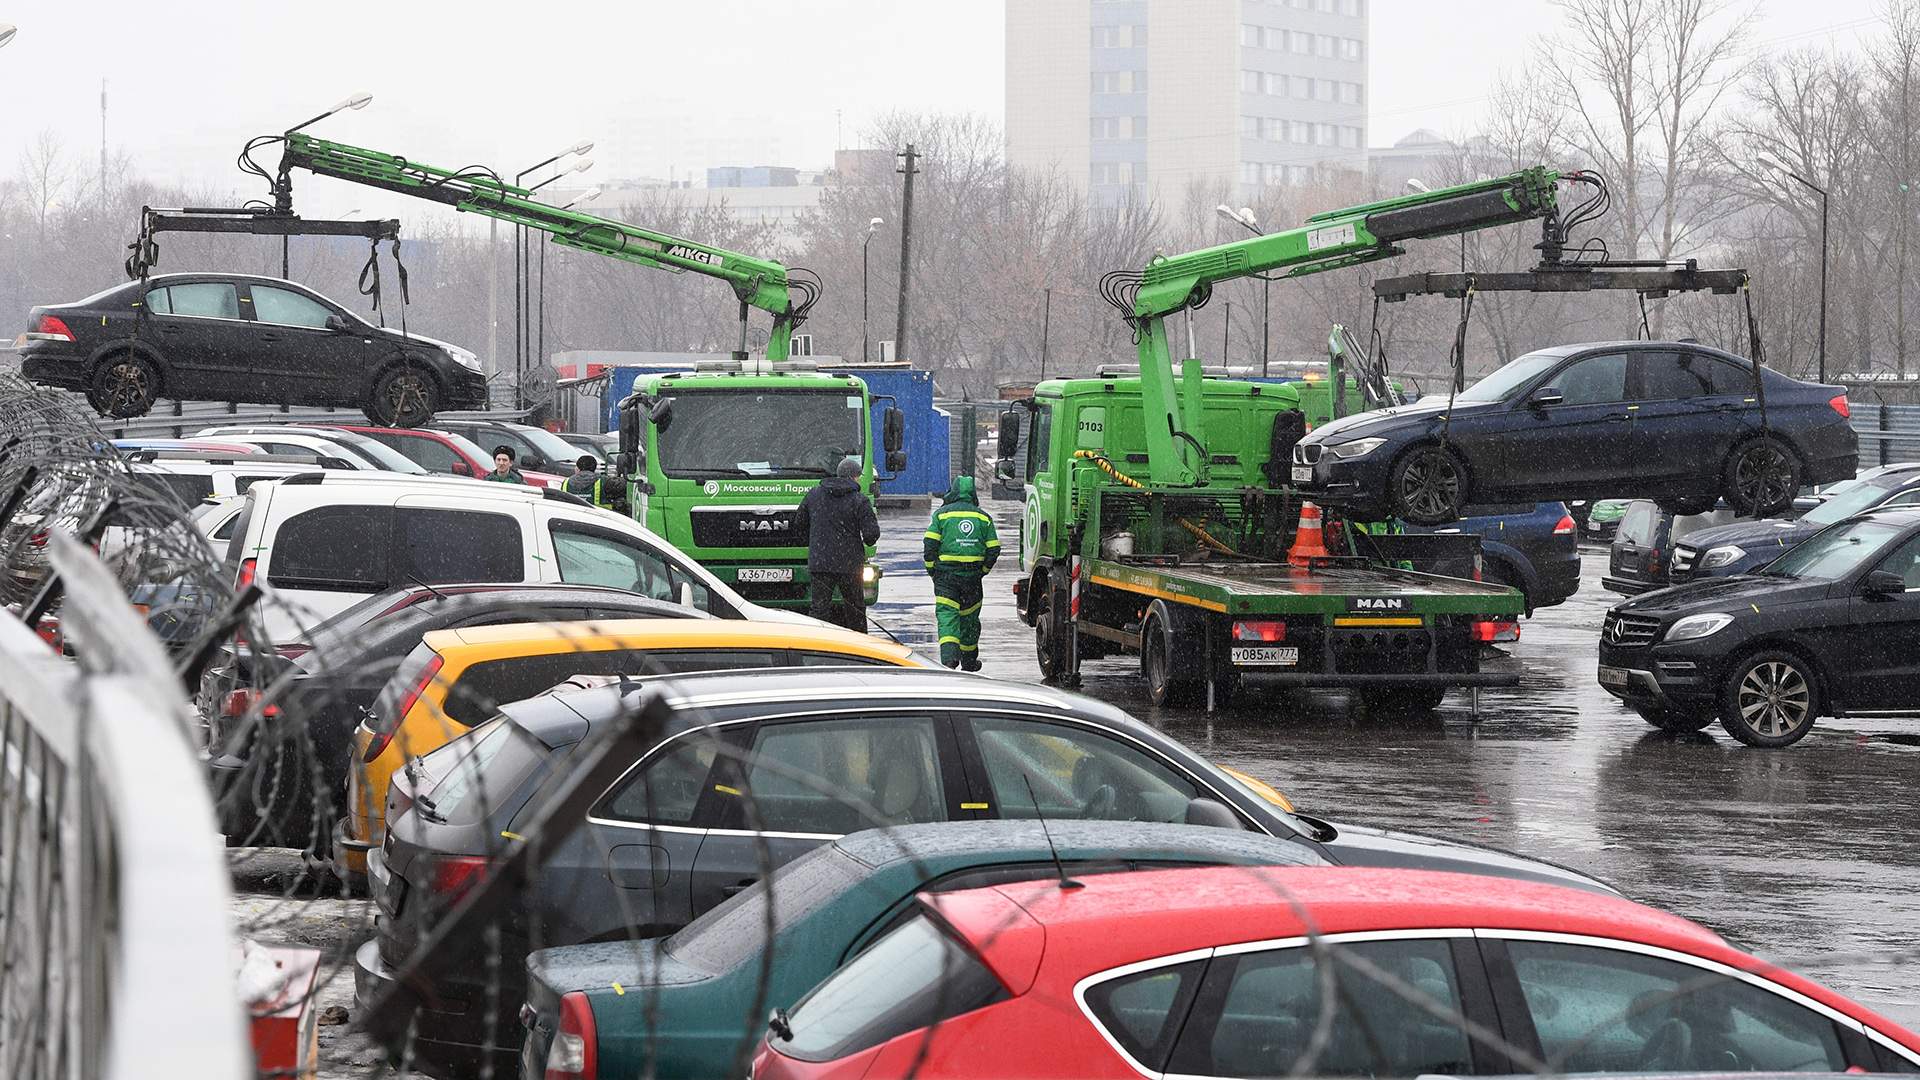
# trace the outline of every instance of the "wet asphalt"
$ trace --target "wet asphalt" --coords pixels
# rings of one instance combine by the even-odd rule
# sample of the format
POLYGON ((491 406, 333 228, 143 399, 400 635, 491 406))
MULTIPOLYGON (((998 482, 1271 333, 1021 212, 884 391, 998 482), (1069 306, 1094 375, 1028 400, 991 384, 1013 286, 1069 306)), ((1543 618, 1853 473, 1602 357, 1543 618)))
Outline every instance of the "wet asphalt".
MULTIPOLYGON (((1600 588, 1606 547, 1583 543, 1581 590, 1565 604, 1539 611, 1493 663, 1519 670, 1519 687, 1453 693, 1434 717, 1412 721, 1363 719, 1337 691, 1282 692, 1253 685, 1227 710, 1153 710, 1132 656, 1085 663, 1080 691, 1124 708, 1211 758, 1281 788, 1305 811, 1333 820, 1452 836, 1547 859, 1596 875, 1637 900, 1705 923, 1737 945, 1832 986, 1910 1027, 1920 1028, 1920 846, 1913 820, 1920 803, 1920 719, 1825 719, 1799 744, 1781 752, 1744 748, 1716 726, 1688 736, 1656 732, 1595 682, 1598 630, 1606 608, 1623 598, 1600 588)), ((923 511, 886 512, 880 558, 887 571, 872 616, 905 642, 934 652, 931 588, 919 561, 923 511)), ((1017 574, 1017 506, 991 502, 1008 555, 987 583, 981 647, 986 675, 1038 682, 1033 631, 1018 620, 1010 588, 1017 574)))

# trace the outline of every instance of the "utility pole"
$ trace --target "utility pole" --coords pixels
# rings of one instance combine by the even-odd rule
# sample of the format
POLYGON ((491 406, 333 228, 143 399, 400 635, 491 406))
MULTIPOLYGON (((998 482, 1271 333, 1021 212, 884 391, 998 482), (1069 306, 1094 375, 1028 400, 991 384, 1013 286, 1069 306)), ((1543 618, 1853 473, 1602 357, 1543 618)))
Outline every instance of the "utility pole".
POLYGON ((912 208, 914 177, 918 171, 916 167, 917 154, 914 144, 908 143, 902 157, 905 163, 895 171, 904 175, 904 181, 901 228, 902 232, 896 331, 895 338, 896 348, 895 359, 906 359, 908 355, 909 297, 910 281, 912 208))
POLYGON ((490 377, 497 376, 500 372, 498 346, 498 286, 499 282, 498 263, 498 217, 489 220, 487 321, 488 327, 488 351, 484 372, 490 377))
POLYGON ((1045 381, 1050 333, 1050 297, 1051 291, 1050 287, 1044 290, 1043 309, 1043 330, 1040 351, 1040 371, 1039 380, 1045 381))

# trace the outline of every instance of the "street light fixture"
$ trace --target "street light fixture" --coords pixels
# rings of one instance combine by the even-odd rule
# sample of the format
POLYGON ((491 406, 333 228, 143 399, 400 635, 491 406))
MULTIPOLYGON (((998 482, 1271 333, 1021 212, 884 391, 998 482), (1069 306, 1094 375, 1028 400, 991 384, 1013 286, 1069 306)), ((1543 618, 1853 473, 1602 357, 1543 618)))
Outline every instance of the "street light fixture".
MULTIPOLYGON (((1261 371, 1263 378, 1269 374, 1270 278, 1261 274, 1262 290, 1261 371)), ((1246 229, 1256 236, 1264 234, 1258 225, 1256 216, 1250 207, 1243 207, 1237 212, 1225 204, 1218 204, 1215 209, 1218 215, 1246 229)), ((1228 361, 1223 357, 1223 365, 1228 361)))
POLYGON ((0 47, 3 47, 13 39, 17 32, 17 27, 12 24, 0 24, 0 47))
POLYGON ((580 203, 592 201, 602 194, 603 188, 596 186, 588 189, 561 207, 561 209, 570 209, 580 203))
POLYGON ((363 91, 354 94, 336 104, 324 112, 285 130, 285 134, 291 134, 329 117, 341 111, 362 109, 373 100, 373 94, 363 91))
POLYGON ((1821 242, 1820 311, 1818 325, 1817 361, 1819 382, 1825 383, 1827 376, 1827 293, 1829 249, 1828 234, 1829 215, 1828 210, 1829 197, 1826 189, 1798 175, 1772 159, 1761 157, 1757 160, 1761 166, 1782 173, 1820 196, 1821 222, 1820 228, 1821 242))
POLYGON ((867 363, 869 356, 868 305, 868 263, 867 256, 869 244, 876 229, 885 223, 881 217, 872 217, 865 233, 862 248, 862 363, 867 363))
POLYGON ((581 173, 591 168, 595 160, 591 158, 582 158, 568 168, 560 170, 550 177, 528 188, 529 193, 536 192, 570 173, 581 173))

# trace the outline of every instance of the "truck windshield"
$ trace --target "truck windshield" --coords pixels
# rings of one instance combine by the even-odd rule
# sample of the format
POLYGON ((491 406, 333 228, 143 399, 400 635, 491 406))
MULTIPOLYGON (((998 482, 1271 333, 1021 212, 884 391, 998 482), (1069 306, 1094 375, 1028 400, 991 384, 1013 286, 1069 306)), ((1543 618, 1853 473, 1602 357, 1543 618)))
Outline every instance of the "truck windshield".
POLYGON ((658 459, 665 476, 696 478, 735 476, 776 477, 830 477, 843 457, 863 458, 863 396, 843 391, 778 391, 742 389, 684 391, 671 394, 674 409, 670 424, 658 435, 658 459))
POLYGON ((1903 529, 1897 525, 1867 520, 1830 527, 1790 550, 1760 572, 1766 575, 1800 579, 1835 580, 1844 577, 1865 563, 1876 558, 1901 535, 1903 529))

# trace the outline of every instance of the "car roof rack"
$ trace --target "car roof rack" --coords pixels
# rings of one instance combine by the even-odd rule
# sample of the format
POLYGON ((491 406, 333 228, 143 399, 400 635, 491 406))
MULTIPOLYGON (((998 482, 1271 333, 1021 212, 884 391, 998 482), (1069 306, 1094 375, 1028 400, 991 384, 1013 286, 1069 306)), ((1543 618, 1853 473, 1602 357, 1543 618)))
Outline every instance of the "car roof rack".
POLYGON ((211 450, 143 448, 124 452, 130 462, 149 463, 169 461, 188 462, 203 462, 209 464, 242 466, 267 464, 317 466, 320 457, 310 454, 295 455, 280 453, 252 453, 211 450))

